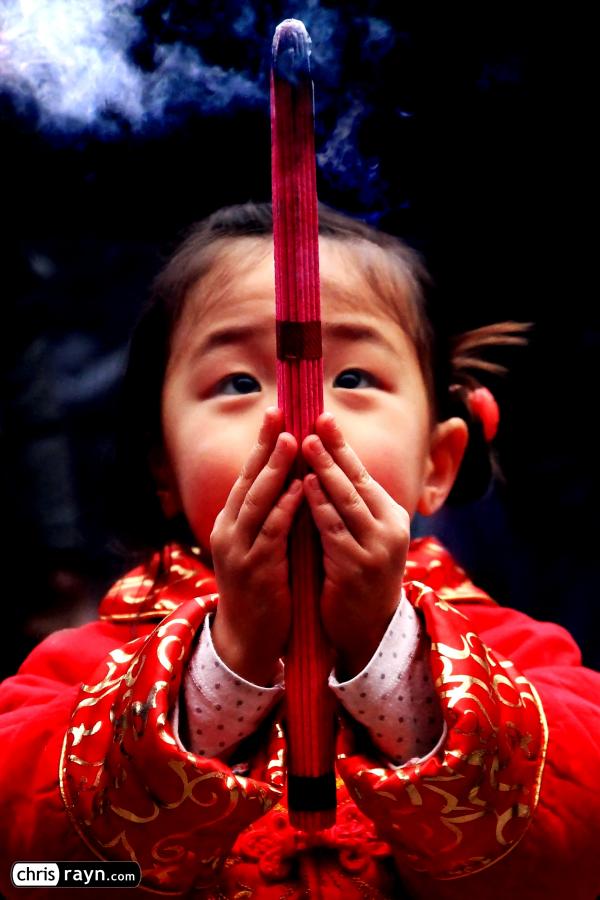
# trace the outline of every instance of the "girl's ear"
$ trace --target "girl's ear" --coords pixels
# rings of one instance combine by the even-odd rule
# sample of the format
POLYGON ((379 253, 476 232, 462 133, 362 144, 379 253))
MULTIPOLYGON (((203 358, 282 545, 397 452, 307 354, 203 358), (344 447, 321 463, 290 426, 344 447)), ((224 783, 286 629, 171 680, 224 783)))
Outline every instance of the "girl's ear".
POLYGON ((440 509, 449 494, 457 475, 468 441, 468 428, 464 420, 459 417, 452 417, 436 425, 432 433, 429 456, 426 469, 423 487, 416 510, 423 515, 431 515, 440 509))
POLYGON ((153 447, 149 454, 149 466, 155 482, 157 495, 165 518, 170 520, 182 512, 182 506, 173 472, 163 447, 153 447))

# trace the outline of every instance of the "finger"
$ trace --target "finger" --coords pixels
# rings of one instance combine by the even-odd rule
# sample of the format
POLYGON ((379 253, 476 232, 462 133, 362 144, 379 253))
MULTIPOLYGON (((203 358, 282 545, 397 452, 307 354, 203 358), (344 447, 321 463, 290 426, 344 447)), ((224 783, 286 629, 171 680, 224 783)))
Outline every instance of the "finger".
POLYGON ((293 435, 283 432, 278 436, 275 447, 266 464, 258 474, 248 491, 241 506, 237 519, 238 538, 247 546, 253 543, 265 521, 281 494, 297 453, 297 442, 293 435))
POLYGON ((283 423, 283 411, 276 407, 268 407, 265 411, 257 440, 230 492, 223 510, 226 517, 230 519, 236 519, 247 494, 258 474, 264 467, 274 448, 283 423))
POLYGON ((360 543, 365 542, 373 528, 374 518, 367 504, 358 489, 325 448, 317 435, 309 435, 303 443, 303 450, 305 457, 317 475, 318 479, 328 498, 352 535, 360 543))
POLYGON ((256 548, 260 549, 275 544, 282 544, 287 538, 296 513, 303 500, 302 480, 295 479, 283 495, 279 499, 265 520, 260 529, 255 544, 256 548))
POLYGON ((305 491, 313 519, 323 541, 324 547, 329 543, 346 543, 349 549, 360 550, 355 538, 350 532, 335 506, 323 490, 316 475, 311 473, 304 478, 305 491))
POLYGON ((334 461, 346 475, 371 512, 374 517, 384 519, 388 517, 391 511, 390 504, 397 505, 387 492, 370 474, 356 453, 346 441, 339 426, 331 413, 324 413, 318 419, 316 425, 317 432, 326 450, 334 461))

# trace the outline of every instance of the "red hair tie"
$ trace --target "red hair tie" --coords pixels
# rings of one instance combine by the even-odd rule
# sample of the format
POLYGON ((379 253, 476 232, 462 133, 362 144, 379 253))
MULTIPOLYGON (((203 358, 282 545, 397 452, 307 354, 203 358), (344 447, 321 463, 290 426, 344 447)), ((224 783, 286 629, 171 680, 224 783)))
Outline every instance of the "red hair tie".
POLYGON ((498 405, 492 393, 485 387, 480 387, 468 392, 466 402, 471 414, 481 422, 485 439, 488 443, 492 441, 497 432, 500 417, 498 405))

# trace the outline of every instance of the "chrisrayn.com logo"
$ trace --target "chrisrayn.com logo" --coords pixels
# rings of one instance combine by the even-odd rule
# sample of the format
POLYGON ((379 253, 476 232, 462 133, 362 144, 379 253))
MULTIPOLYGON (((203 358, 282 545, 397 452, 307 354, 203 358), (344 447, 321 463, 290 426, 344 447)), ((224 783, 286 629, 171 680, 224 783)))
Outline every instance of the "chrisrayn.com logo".
POLYGON ((20 861, 13 864, 11 870, 11 880, 14 888, 51 887, 73 887, 134 888, 140 884, 141 874, 139 864, 131 861, 88 861, 68 862, 62 861, 42 862, 20 861))

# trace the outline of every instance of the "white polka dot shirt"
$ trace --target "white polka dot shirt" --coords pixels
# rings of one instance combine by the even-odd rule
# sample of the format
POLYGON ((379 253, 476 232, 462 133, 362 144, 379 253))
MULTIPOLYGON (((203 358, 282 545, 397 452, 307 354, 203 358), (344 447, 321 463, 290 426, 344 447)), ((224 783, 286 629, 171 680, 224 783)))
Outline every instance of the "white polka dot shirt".
MULTIPOLYGON (((373 742, 388 763, 396 766, 431 756, 444 741, 446 730, 428 662, 429 642, 418 615, 403 593, 400 603, 375 653, 365 668, 350 680, 339 682, 332 671, 329 680, 330 688, 349 714, 367 729, 373 742)), ((254 732, 284 694, 284 667, 282 662, 274 685, 260 686, 247 681, 227 667, 214 650, 208 615, 184 679, 183 692, 186 710, 189 748, 197 755, 227 757, 233 752, 241 740, 254 732)), ((174 729, 178 730, 179 712, 176 708, 173 720, 174 729)))

